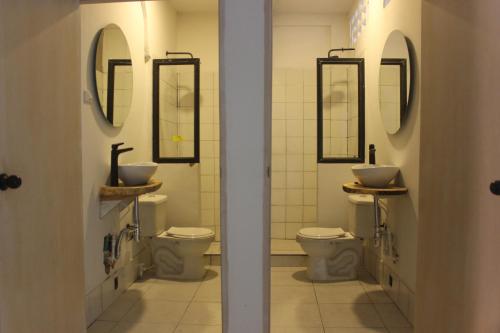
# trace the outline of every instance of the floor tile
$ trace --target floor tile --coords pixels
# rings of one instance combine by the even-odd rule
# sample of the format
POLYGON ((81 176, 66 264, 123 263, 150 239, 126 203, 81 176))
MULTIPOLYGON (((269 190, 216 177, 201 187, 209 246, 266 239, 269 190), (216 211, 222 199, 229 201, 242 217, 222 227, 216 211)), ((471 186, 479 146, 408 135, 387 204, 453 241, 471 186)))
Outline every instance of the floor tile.
POLYGON ((318 306, 317 304, 305 304, 285 303, 280 304, 271 304, 271 326, 276 327, 322 327, 321 319, 318 306))
POLYGON ((192 302, 189 306, 186 312, 181 321, 182 324, 209 325, 222 325, 222 318, 221 303, 200 303, 192 302))
POLYGON ((203 280, 204 279, 200 279, 199 281, 188 281, 169 279, 160 278, 156 277, 155 273, 151 271, 147 271, 144 275, 142 282, 148 284, 165 284, 186 285, 199 285, 203 280))
POLYGON ((271 327, 271 333, 324 333, 324 332, 323 328, 319 327, 271 327))
POLYGON ((313 284, 316 286, 346 286, 344 287, 351 286, 362 286, 360 282, 357 280, 350 280, 346 281, 313 281, 313 284))
POLYGON ((220 267, 218 267, 212 266, 208 268, 203 280, 203 282, 214 282, 218 281, 220 284, 221 278, 221 274, 220 267))
POLYGON ((286 286, 310 286, 312 285, 311 281, 307 277, 305 268, 297 268, 293 271, 271 271, 271 285, 286 286))
POLYGON ((362 286, 358 284, 359 285, 315 285, 314 287, 318 303, 371 303, 362 286))
POLYGON ((101 315, 98 320, 112 321, 119 322, 133 306, 135 304, 138 302, 138 298, 124 296, 122 295, 115 300, 101 315))
POLYGON ((370 281, 363 280, 365 281, 361 281, 361 285, 365 290, 367 294, 367 295, 373 303, 393 303, 392 301, 380 285, 374 280, 368 280, 370 281))
POLYGON ((95 322, 87 329, 87 333, 110 333, 112 329, 116 326, 116 322, 105 321, 101 321, 99 320, 95 322))
POLYGON ((326 328, 324 333, 390 333, 384 328, 326 328))
POLYGON ((317 303, 313 287, 311 286, 284 286, 276 285, 271 287, 271 303, 289 303, 306 304, 311 303, 315 304, 317 303))
POLYGON ((196 292, 193 301, 196 302, 221 302, 221 286, 219 282, 203 282, 196 292))
POLYGON ((411 327, 404 328, 396 327, 390 327, 392 328, 388 328, 389 332, 390 333, 413 333, 414 331, 415 330, 411 327))
POLYGON ((294 272, 306 270, 306 268, 304 267, 286 266, 272 266, 271 268, 271 272, 294 272))
POLYGON ((139 323, 121 322, 109 333, 173 333, 175 329, 176 325, 175 323, 163 323, 159 324, 147 323, 139 323))
POLYGON ((320 304, 320 309, 324 327, 350 328, 377 327, 384 327, 384 326, 375 308, 372 304, 320 304))
POLYGON ((123 319, 123 321, 130 322, 153 323, 175 323, 179 322, 186 310, 189 303, 187 302, 177 302, 161 300, 141 300, 133 306, 123 319))
POLYGON ((195 284, 178 285, 176 284, 155 284, 149 288, 143 296, 144 299, 171 300, 169 301, 186 301, 188 302, 192 300, 199 286, 195 284))
MULTIPOLYGON (((374 279, 367 274, 360 274, 360 280, 337 282, 312 282, 308 280, 305 267, 271 267, 271 333, 414 333, 410 324, 374 279)), ((158 279, 151 272, 144 280, 136 282, 107 309, 96 322, 88 329, 89 333, 221 333, 221 287, 220 266, 207 267, 207 273, 201 281, 181 281, 158 279)))
POLYGON ((376 309, 382 319, 382 320, 386 327, 390 328, 391 327, 397 327, 406 328, 411 327, 410 323, 407 320, 402 314, 398 308, 393 304, 375 304, 376 309))
POLYGON ((209 325, 211 326, 203 325, 188 325, 182 324, 180 325, 179 325, 175 332, 176 333, 222 333, 222 326, 218 325, 209 325))
POLYGON ((126 290, 129 291, 135 291, 146 292, 152 285, 153 284, 147 281, 136 281, 126 290))

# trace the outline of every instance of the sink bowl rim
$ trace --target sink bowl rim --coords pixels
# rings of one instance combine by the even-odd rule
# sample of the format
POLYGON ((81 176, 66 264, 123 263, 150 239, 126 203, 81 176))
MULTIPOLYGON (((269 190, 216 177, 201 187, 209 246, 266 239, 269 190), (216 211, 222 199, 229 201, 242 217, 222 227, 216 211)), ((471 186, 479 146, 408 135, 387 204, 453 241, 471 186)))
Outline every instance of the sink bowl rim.
POLYGON ((374 169, 378 168, 383 169, 398 169, 399 171, 399 167, 394 165, 376 164, 360 164, 362 165, 358 165, 352 166, 352 170, 359 170, 374 169))
POLYGON ((132 163, 127 163, 119 164, 119 167, 154 167, 158 167, 158 163, 154 162, 136 162, 132 163))

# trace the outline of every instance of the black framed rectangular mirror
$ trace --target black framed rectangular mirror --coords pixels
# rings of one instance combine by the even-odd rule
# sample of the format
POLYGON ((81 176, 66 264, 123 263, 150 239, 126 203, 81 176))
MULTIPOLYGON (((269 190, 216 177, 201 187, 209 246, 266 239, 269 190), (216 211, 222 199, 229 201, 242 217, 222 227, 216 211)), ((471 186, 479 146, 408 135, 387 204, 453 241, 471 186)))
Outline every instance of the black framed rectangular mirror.
POLYGON ((379 77, 379 86, 380 110, 382 115, 382 119, 387 132, 391 134, 395 134, 400 129, 407 110, 408 104, 407 71, 407 62, 405 58, 382 58, 379 77))
POLYGON ((158 163, 199 163, 200 157, 200 59, 192 57, 188 58, 156 59, 153 62, 153 160, 158 163))
POLYGON ((364 59, 356 58, 341 58, 335 56, 326 58, 317 58, 317 130, 318 134, 317 141, 317 163, 364 163, 365 159, 365 86, 364 59))
POLYGON ((131 91, 132 61, 129 59, 108 59, 108 81, 107 96, 106 117, 109 122, 115 126, 121 127, 126 119, 122 115, 126 116, 131 103, 132 95, 131 91))

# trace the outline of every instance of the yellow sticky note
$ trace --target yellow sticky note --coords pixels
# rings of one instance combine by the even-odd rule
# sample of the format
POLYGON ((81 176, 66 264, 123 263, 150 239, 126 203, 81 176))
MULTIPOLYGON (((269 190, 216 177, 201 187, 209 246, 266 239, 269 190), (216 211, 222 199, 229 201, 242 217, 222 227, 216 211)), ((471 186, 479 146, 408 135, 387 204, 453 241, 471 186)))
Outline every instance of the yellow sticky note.
POLYGON ((182 136, 178 135, 173 135, 172 137, 172 141, 175 142, 180 142, 184 140, 182 136))

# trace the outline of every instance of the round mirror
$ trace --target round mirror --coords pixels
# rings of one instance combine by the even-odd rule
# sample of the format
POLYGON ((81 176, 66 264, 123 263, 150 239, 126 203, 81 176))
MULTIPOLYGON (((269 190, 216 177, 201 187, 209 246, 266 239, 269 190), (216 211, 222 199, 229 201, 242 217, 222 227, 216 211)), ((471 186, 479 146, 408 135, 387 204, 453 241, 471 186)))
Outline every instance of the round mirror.
POLYGON ((133 71, 131 57, 129 47, 124 34, 120 28, 115 24, 111 24, 100 30, 96 48, 94 65, 95 75, 95 87, 98 97, 101 110, 105 118, 112 126, 117 127, 123 126, 131 106, 133 91, 133 71))
POLYGON ((380 109, 383 123, 386 130, 389 134, 394 134, 398 132, 403 125, 408 114, 412 87, 412 77, 410 49, 407 38, 399 31, 393 31, 389 36, 385 44, 381 61, 379 76, 379 97, 380 109))

